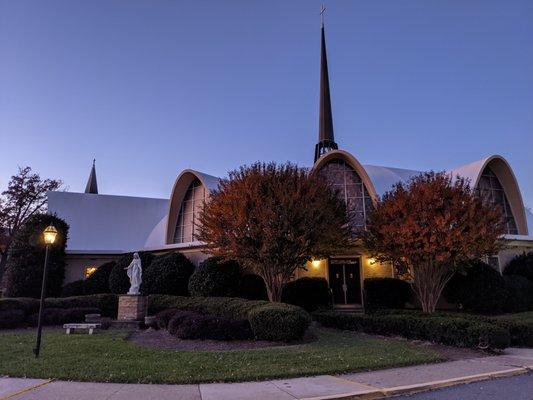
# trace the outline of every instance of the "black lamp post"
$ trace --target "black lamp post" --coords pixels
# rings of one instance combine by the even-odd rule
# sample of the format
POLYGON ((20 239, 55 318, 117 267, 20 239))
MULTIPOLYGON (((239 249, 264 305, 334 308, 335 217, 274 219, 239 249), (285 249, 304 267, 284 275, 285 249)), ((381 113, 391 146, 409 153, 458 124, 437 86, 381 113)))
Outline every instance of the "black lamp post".
POLYGON ((42 285, 40 303, 38 319, 38 325, 36 345, 33 351, 35 355, 35 359, 39 357, 41 344, 42 326, 42 319, 44 308, 44 302, 46 290, 46 286, 49 254, 49 250, 50 246, 54 243, 58 233, 57 229, 53 225, 49 225, 43 232, 44 240, 46 245, 45 258, 44 264, 42 285))

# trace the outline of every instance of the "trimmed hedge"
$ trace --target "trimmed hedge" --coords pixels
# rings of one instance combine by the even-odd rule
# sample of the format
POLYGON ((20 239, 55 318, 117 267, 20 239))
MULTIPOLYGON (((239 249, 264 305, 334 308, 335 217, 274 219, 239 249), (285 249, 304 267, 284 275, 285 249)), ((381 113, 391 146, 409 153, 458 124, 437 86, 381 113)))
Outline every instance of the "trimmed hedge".
POLYGON ((508 347, 511 341, 509 330, 496 325, 478 321, 474 321, 459 317, 447 317, 437 318, 412 314, 369 315, 359 314, 346 314, 333 311, 314 312, 314 317, 324 326, 347 330, 360 331, 373 334, 390 335, 398 335, 410 339, 425 340, 452 346, 491 349, 500 349, 508 347))
POLYGON ((513 258, 508 264, 503 271, 504 275, 519 275, 524 277, 533 282, 533 251, 528 253, 523 253, 513 258))
POLYGON ((431 314, 423 314, 417 310, 382 310, 374 313, 373 315, 399 315, 418 316, 426 318, 433 318, 437 319, 442 318, 462 318, 471 321, 494 325, 508 330, 510 335, 511 345, 519 347, 523 346, 528 347, 533 347, 533 325, 513 320, 509 320, 499 317, 493 317, 455 312, 438 312, 431 314))
POLYGON ((9 309, 7 310, 0 310, 0 329, 8 329, 20 327, 25 326, 26 322, 26 315, 22 309, 9 309))
POLYGON ((503 277, 506 289, 507 289, 508 295, 506 299, 505 307, 507 312, 521 312, 533 309, 533 282, 522 276, 518 275, 504 275, 503 277))
MULTIPOLYGON (((67 323, 73 323, 84 322, 86 314, 92 314, 100 312, 98 308, 91 308, 86 307, 82 308, 70 308, 66 309, 62 308, 45 308, 43 312, 43 325, 61 325, 67 323)), ((37 326, 38 320, 38 313, 27 316, 27 322, 29 326, 37 326)))
POLYGON ((323 278, 303 277, 287 283, 283 286, 281 301, 285 303, 296 305, 310 312, 318 309, 319 308, 327 308, 330 304, 330 293, 327 281, 323 278))
POLYGON ((187 257, 180 253, 176 252, 172 252, 156 257, 148 267, 143 270, 143 281, 141 287, 141 291, 144 295, 153 294, 165 294, 183 296, 189 295, 188 288, 188 282, 194 270, 194 266, 187 257))
POLYGON ((169 332, 174 335, 182 339, 202 339, 221 340, 225 341, 232 340, 244 340, 252 338, 253 334, 248 321, 244 320, 238 320, 238 321, 223 317, 202 314, 190 311, 177 311, 169 323, 169 332))
MULTIPOLYGON (((111 294, 97 294, 99 295, 79 296, 60 298, 49 298, 45 299, 45 308, 58 308, 62 309, 81 308, 89 308, 98 309, 102 316, 115 318, 118 306, 118 296, 111 294)), ((39 300, 31 298, 2 298, 0 301, 0 311, 9 310, 23 310, 26 316, 37 313, 39 309, 39 300)))
POLYGON ((200 265, 194 272, 190 278, 188 287, 191 296, 200 297, 233 297, 237 295, 239 282, 241 275, 240 266, 234 261, 223 261, 218 257, 210 257, 203 261, 200 265))
MULTIPOLYGON (((123 294, 127 293, 130 287, 130 283, 126 269, 133 259, 133 253, 127 253, 120 258, 112 268, 109 277, 109 288, 111 293, 119 294, 123 294)), ((152 252, 138 252, 140 258, 143 271, 148 269, 155 256, 152 252)))
POLYGON ((364 280, 365 301, 368 309, 381 309, 385 308, 402 309, 411 297, 411 287, 409 283, 400 279, 390 278, 369 278, 364 280))
POLYGON ((216 298, 202 297, 184 297, 164 295, 149 295, 148 300, 148 313, 153 315, 170 308, 185 310, 227 318, 234 320, 248 320, 256 339, 261 340, 284 341, 301 339, 311 321, 309 314, 299 307, 280 303, 271 303, 267 301, 256 301, 234 298, 220 297, 216 298), (268 324, 262 323, 261 318, 268 320, 268 324))

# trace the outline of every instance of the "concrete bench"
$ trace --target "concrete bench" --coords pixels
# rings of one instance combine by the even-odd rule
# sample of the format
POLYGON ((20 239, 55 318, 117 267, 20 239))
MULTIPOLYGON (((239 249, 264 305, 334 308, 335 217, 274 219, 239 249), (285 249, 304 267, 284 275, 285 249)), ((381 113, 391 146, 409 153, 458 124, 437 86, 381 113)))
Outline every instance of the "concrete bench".
POLYGON ((101 324, 97 323, 71 323, 67 324, 62 325, 66 330, 67 335, 71 333, 71 331, 83 329, 84 330, 88 330, 88 333, 91 334, 93 333, 94 329, 97 329, 101 327, 101 324))

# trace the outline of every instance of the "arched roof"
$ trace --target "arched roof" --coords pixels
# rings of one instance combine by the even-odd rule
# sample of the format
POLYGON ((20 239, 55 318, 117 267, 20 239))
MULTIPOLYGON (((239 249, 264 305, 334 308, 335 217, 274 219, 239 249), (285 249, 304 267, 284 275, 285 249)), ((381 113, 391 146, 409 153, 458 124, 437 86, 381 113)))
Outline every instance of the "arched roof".
POLYGON ((493 155, 477 161, 452 169, 448 171, 454 180, 458 176, 468 179, 473 188, 477 187, 482 174, 486 167, 489 167, 497 177, 501 184, 507 197, 510 206, 517 225, 519 235, 528 235, 528 228, 525 209, 522 197, 518 183, 510 165, 505 158, 499 155, 493 155))
POLYGON ((186 169, 180 173, 175 182, 172 191, 169 203, 169 208, 168 217, 166 220, 166 232, 165 243, 168 244, 172 243, 175 228, 179 210, 186 193, 191 183, 196 179, 198 179, 206 190, 206 197, 219 186, 220 178, 197 171, 190 169, 186 169))
POLYGON ((394 184, 401 182, 407 182, 412 178, 422 173, 421 171, 420 171, 380 166, 368 165, 363 166, 374 185, 378 196, 382 197, 386 192, 391 190, 394 184))
POLYGON ((315 163, 312 168, 311 173, 316 173, 324 166, 329 162, 333 160, 342 160, 346 162, 349 166, 355 170, 363 182, 371 197, 375 204, 379 197, 373 182, 370 178, 366 170, 359 162, 356 158, 349 153, 343 150, 332 150, 320 157, 315 163))

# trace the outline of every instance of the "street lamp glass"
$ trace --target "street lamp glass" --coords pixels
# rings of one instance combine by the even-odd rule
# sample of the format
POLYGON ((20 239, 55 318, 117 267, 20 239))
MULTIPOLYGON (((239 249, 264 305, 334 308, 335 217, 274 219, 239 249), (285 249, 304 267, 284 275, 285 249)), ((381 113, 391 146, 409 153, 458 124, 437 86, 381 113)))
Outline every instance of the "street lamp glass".
POLYGON ((52 225, 50 225, 43 231, 44 240, 46 244, 52 244, 54 243, 58 233, 57 229, 52 225))

